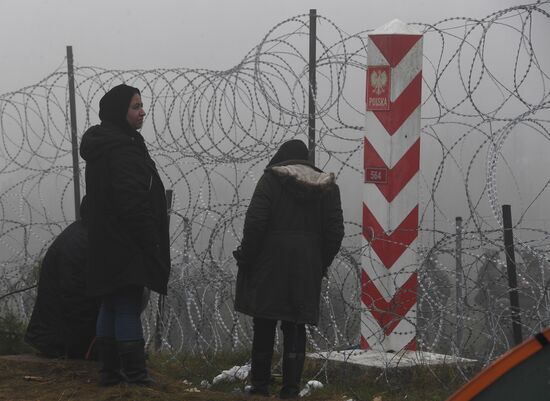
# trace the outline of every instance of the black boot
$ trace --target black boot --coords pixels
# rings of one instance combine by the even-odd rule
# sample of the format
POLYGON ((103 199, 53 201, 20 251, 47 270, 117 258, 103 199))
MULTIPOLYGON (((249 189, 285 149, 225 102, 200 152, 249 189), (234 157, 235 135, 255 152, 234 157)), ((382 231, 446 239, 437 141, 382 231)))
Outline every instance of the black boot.
POLYGON ((144 340, 140 340, 136 341, 121 341, 117 342, 118 350, 122 367, 122 371, 129 385, 150 386, 154 384, 154 381, 149 376, 146 368, 144 344, 144 340))
POLYGON ((117 344, 114 338, 104 337, 97 337, 96 342, 98 356, 101 366, 99 372, 100 376, 100 380, 99 382, 100 386, 113 386, 125 380, 121 373, 121 368, 120 361, 117 349, 117 344))
POLYGON ((253 395, 269 396, 269 385, 271 378, 271 366, 273 351, 269 352, 256 352, 252 352, 251 370, 250 374, 251 380, 251 386, 247 392, 248 394, 253 395))
POLYGON ((305 353, 283 353, 283 386, 280 392, 280 398, 285 399, 298 398, 299 396, 301 378, 305 359, 305 353))

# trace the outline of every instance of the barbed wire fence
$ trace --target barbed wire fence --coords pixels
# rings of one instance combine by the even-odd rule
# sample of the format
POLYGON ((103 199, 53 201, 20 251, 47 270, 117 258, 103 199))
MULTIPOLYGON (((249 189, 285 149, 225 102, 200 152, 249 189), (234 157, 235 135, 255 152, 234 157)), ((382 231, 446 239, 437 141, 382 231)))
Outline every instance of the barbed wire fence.
MULTIPOLYGON (((410 24, 424 33, 424 47, 419 248, 414 250, 418 256, 419 274, 417 332, 419 349, 472 358, 487 363, 513 345, 503 245, 501 204, 512 203, 523 333, 528 336, 550 325, 549 272, 550 220, 550 178, 545 157, 550 151, 550 56, 545 43, 550 24, 550 1, 540 2, 504 9, 480 19, 456 17, 429 24, 410 24), (463 219, 460 227, 456 225, 458 215, 463 219)), ((254 186, 271 156, 285 140, 297 137, 308 141, 308 14, 301 14, 278 23, 236 66, 224 71, 185 68, 142 70, 114 70, 90 66, 75 67, 79 135, 98 122, 98 100, 109 88, 123 82, 141 89, 148 116, 142 132, 167 188, 174 189, 171 223, 172 271, 161 326, 162 349, 171 353, 190 352, 209 357, 221 351, 248 348, 251 343, 251 320, 233 310, 236 267, 231 252, 241 240, 244 217, 254 186)), ((0 310, 14 312, 26 322, 34 302, 37 267, 49 244, 73 219, 71 136, 66 68, 61 67, 37 83, 0 96, 0 310)), ((350 35, 325 16, 317 16, 317 165, 336 174, 342 192, 346 232, 343 246, 323 284, 320 325, 308 327, 308 347, 316 351, 339 350, 356 346, 359 342, 361 258, 370 254, 369 247, 362 248, 361 209, 363 172, 364 102, 367 30, 350 35)), ((154 295, 143 318, 148 343, 152 341, 157 325, 157 300, 154 295)))

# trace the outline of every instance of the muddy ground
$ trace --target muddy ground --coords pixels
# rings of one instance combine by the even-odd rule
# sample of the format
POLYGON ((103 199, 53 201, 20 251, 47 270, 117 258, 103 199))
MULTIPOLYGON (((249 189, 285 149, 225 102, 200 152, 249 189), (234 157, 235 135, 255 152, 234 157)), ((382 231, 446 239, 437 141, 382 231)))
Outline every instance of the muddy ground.
MULTIPOLYGON (((157 384, 152 387, 130 387, 124 384, 108 388, 98 387, 98 363, 92 361, 47 359, 31 354, 0 356, 0 401, 114 401, 118 400, 155 401, 209 400, 214 401, 266 401, 266 398, 243 395, 244 381, 224 382, 216 384, 209 389, 202 388, 200 383, 205 379, 211 380, 214 376, 246 359, 238 355, 216 361, 214 357, 206 364, 204 359, 190 357, 177 359, 153 355, 148 364, 150 373, 157 384)), ((311 379, 319 380, 324 383, 324 388, 316 391, 303 400, 314 401, 326 400, 331 401, 444 401, 466 381, 464 368, 459 374, 454 366, 433 367, 429 366, 394 370, 367 369, 350 364, 321 365, 315 360, 306 360, 302 384, 311 379)), ((278 400, 277 394, 282 384, 280 372, 275 368, 273 372, 272 393, 271 400, 278 400)), ((476 373, 480 367, 472 367, 469 376, 476 373)))
MULTIPOLYGON (((97 386, 97 362, 70 360, 52 360, 26 354, 0 357, 0 400, 13 401, 70 401, 75 401, 156 400, 168 401, 195 400, 229 401, 240 400, 265 400, 265 398, 246 396, 242 394, 233 394, 229 391, 225 392, 202 389, 199 385, 192 383, 183 383, 184 378, 177 379, 150 368, 151 375, 158 384, 150 388, 138 388, 121 385, 109 388, 101 388, 97 386)), ((342 401, 342 396, 337 398, 318 395, 313 395, 307 400, 335 400, 342 401)))

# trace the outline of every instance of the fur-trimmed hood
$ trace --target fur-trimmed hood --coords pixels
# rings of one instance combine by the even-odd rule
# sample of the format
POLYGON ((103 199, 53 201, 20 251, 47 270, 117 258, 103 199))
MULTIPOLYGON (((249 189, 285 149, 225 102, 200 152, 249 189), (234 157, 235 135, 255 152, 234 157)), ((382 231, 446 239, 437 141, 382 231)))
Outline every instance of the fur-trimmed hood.
POLYGON ((285 188, 290 193, 297 199, 303 201, 313 200, 321 196, 325 192, 335 185, 335 177, 333 173, 326 173, 306 162, 301 160, 293 160, 280 163, 268 167, 265 171, 275 175, 281 182, 285 188))

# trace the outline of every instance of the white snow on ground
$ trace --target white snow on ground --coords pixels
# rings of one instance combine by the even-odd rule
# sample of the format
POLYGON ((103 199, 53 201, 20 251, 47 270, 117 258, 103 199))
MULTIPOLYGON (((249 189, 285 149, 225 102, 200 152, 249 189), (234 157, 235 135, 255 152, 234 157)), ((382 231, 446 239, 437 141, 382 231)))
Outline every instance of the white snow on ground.
POLYGON ((312 380, 308 381, 304 388, 300 391, 299 396, 301 397, 305 397, 310 395, 313 391, 314 390, 321 389, 325 386, 320 382, 315 380, 312 380))
POLYGON ((236 380, 244 380, 248 377, 250 370, 250 364, 246 365, 240 366, 235 366, 228 370, 223 371, 212 380, 212 384, 217 384, 217 383, 226 381, 228 382, 232 382, 236 380))

